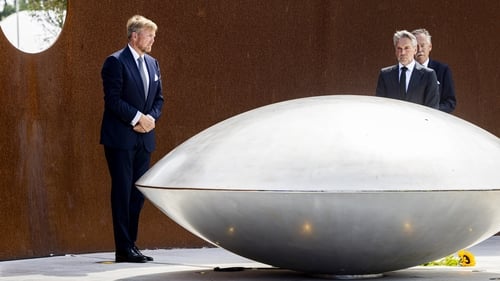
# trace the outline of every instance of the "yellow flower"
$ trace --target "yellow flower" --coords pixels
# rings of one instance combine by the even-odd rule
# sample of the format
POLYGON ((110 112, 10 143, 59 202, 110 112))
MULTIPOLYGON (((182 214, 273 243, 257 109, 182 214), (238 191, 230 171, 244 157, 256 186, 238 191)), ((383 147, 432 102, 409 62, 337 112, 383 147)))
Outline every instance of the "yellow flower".
POLYGON ((475 258, 473 254, 465 250, 461 250, 457 252, 460 260, 459 264, 461 265, 459 266, 475 266, 476 262, 475 263, 475 258))

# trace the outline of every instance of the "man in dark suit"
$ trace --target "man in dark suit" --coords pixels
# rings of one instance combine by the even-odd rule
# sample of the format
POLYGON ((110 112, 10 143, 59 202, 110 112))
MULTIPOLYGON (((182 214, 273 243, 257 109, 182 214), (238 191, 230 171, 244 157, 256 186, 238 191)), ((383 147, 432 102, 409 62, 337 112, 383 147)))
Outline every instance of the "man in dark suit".
POLYGON ((111 178, 111 203, 114 235, 116 252, 115 256, 116 262, 144 262, 153 260, 153 258, 143 255, 139 250, 136 245, 140 212, 144 203, 144 195, 135 187, 135 182, 149 169, 151 152, 155 149, 155 124, 160 116, 164 100, 162 94, 162 88, 159 64, 156 59, 148 55, 154 42, 157 26, 154 22, 144 17, 137 15, 129 19, 127 23, 128 45, 106 58, 101 71, 104 93, 104 110, 102 122, 100 142, 104 147, 105 154, 111 178))
POLYGON ((394 34, 393 39, 396 57, 399 63, 395 65, 383 68, 379 74, 376 91, 376 96, 398 99, 423 105, 438 109, 439 105, 439 96, 437 79, 435 72, 431 69, 423 67, 413 59, 417 51, 417 42, 415 36, 406 30, 398 31, 394 34))
POLYGON ((436 73, 439 85, 440 100, 439 109, 442 111, 450 113, 456 108, 456 101, 454 83, 452 76, 452 72, 446 64, 433 60, 431 60, 429 56, 432 49, 431 36, 429 32, 425 29, 422 28, 411 31, 416 37, 418 45, 415 60, 424 66, 433 69, 436 73))

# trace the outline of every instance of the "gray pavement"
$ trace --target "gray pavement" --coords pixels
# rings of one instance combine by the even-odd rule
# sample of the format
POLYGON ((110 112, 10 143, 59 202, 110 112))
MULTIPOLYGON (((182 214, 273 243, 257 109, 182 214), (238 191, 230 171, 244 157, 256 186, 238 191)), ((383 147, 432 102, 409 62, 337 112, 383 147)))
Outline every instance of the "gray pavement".
MULTIPOLYGON (((275 268, 243 258, 221 248, 200 248, 196 249, 143 250, 143 253, 154 257, 156 261, 143 264, 121 263, 114 263, 114 253, 71 254, 44 258, 16 260, 0 262, 0 280, 35 281, 80 280, 84 281, 101 280, 178 281, 240 281, 259 280, 266 281, 275 280, 304 281, 334 279, 333 276, 312 276, 293 271, 275 268), (217 268, 223 270, 213 270, 217 268)), ((500 236, 494 236, 469 249, 476 258, 476 267, 446 267, 436 266, 428 267, 418 266, 402 270, 385 273, 382 277, 373 280, 405 281, 413 280, 454 281, 487 281, 500 280, 500 236)))

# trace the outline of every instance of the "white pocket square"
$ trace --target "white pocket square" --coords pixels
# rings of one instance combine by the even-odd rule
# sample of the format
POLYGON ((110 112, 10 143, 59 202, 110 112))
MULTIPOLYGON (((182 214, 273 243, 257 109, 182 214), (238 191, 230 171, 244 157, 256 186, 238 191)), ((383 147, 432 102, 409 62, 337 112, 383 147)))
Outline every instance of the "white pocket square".
POLYGON ((155 72, 154 80, 155 82, 159 80, 159 78, 155 72))

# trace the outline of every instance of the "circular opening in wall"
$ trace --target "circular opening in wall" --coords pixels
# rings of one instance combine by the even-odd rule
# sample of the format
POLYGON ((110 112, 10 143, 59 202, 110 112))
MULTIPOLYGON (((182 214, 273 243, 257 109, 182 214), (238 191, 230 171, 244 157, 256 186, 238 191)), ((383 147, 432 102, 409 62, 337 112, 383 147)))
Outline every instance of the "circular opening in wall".
POLYGON ((56 41, 62 29, 66 17, 67 5, 67 0, 2 0, 0 3, 0 25, 1 29, 10 43, 20 50, 27 53, 38 53, 46 50, 56 41))

